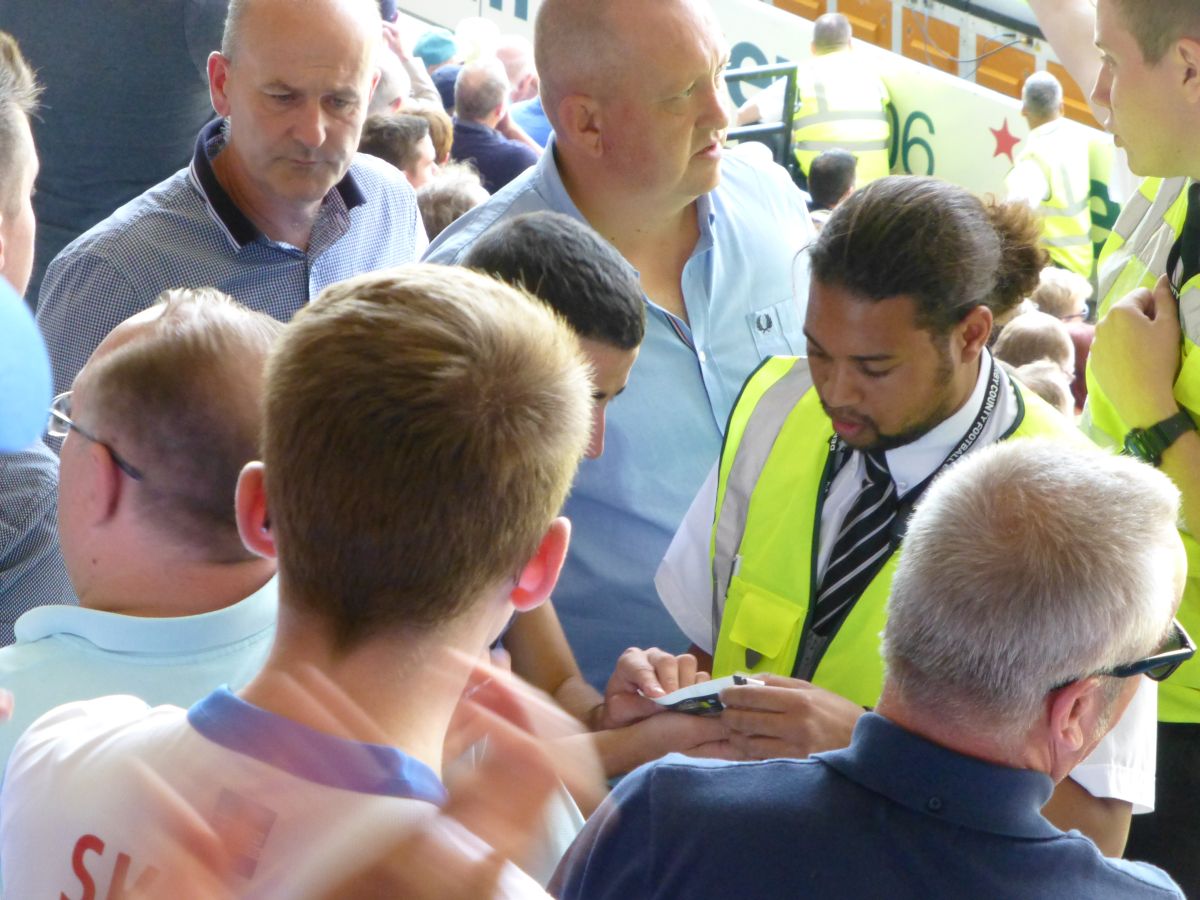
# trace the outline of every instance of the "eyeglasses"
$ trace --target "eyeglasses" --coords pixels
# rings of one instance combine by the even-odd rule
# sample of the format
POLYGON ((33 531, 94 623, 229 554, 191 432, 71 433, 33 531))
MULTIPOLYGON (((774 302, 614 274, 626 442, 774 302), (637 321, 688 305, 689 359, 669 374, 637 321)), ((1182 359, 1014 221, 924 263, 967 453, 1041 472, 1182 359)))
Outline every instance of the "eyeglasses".
POLYGON ((145 478, 140 471, 121 457, 112 446, 84 429, 72 420, 70 416, 72 391, 67 391, 56 396, 52 401, 49 411, 49 417, 46 430, 50 437, 65 438, 72 429, 82 437, 104 448, 108 452, 119 469, 135 481, 141 481, 145 478))
POLYGON ((1160 682, 1172 675, 1181 665, 1195 655, 1196 647, 1189 635, 1177 619, 1173 619, 1171 631, 1163 645, 1155 654, 1132 663, 1116 666, 1099 674, 1123 678, 1144 674, 1152 680, 1160 682))

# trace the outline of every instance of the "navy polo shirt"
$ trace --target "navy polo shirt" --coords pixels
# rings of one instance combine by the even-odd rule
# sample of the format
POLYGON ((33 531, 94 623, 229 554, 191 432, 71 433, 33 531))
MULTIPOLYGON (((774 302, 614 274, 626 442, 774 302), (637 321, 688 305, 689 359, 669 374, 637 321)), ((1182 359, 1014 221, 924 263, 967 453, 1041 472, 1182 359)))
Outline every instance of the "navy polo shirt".
POLYGON ((687 759, 676 754, 640 769, 624 780, 589 822, 564 859, 549 889, 559 900, 614 898, 797 897, 818 898, 1045 898, 1084 897, 1094 900, 1183 897, 1168 875, 1146 864, 1105 858, 1090 840, 1076 832, 1062 833, 1039 813, 1054 788, 1046 774, 994 765, 938 746, 873 713, 860 718, 850 747, 804 759, 740 763, 687 759))
POLYGON ((451 155, 454 160, 471 162, 479 172, 485 189, 490 193, 494 193, 538 162, 538 154, 526 144, 509 139, 487 125, 455 118, 451 155))

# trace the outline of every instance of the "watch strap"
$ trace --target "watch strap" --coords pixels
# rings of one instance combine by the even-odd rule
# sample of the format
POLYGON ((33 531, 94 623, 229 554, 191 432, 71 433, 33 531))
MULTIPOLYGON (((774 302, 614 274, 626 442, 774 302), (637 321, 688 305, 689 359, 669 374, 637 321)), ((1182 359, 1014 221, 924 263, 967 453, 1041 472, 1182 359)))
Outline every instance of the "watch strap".
POLYGON ((1124 444, 1126 453, 1157 466, 1161 463, 1163 453, 1180 437, 1189 431, 1195 430, 1196 426, 1187 410, 1180 410, 1175 414, 1145 429, 1133 428, 1126 437, 1124 444))

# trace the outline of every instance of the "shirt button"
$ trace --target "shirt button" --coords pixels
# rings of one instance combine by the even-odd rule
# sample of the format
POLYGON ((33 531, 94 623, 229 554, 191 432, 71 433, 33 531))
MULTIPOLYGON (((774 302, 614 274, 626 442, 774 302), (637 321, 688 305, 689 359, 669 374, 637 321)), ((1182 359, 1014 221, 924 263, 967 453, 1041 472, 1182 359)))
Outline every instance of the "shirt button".
POLYGON ((927 804, 927 809, 932 812, 937 813, 941 811, 943 807, 943 801, 938 797, 935 796, 928 799, 927 804))
POLYGON ((706 353, 702 350, 698 352, 698 358, 700 363, 702 364, 706 363, 707 359, 706 353))
POLYGON ((902 481, 897 483, 897 487, 899 491, 904 491, 908 489, 908 482, 902 481))

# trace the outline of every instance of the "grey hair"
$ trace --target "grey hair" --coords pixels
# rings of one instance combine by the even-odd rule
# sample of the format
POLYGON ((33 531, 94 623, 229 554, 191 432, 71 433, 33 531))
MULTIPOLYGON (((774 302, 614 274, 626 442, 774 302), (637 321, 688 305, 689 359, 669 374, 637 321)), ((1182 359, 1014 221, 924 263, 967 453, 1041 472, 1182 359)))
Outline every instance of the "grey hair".
POLYGON ((458 73, 455 84, 455 113, 459 118, 472 121, 484 120, 491 112, 504 103, 509 91, 509 82, 502 63, 496 57, 488 57, 466 64, 458 73))
POLYGON ((1048 119, 1056 117, 1063 103, 1063 87, 1055 76, 1048 72, 1043 71, 1034 73, 1027 78, 1022 90, 1023 109, 1029 114, 1039 119, 1048 119))
POLYGON ((1036 719, 1046 694, 1058 685, 1140 658, 1158 646, 1169 626, 1177 600, 1177 574, 1179 493, 1166 476, 1142 462, 1064 440, 1022 439, 976 451, 937 479, 912 516, 891 591, 883 643, 889 685, 910 704, 961 724, 1004 728, 1014 737, 1024 733, 1036 719))
POLYGON ((819 17, 814 24, 812 43, 815 50, 820 53, 826 53, 850 46, 852 35, 851 24, 845 16, 838 13, 829 13, 819 17))

